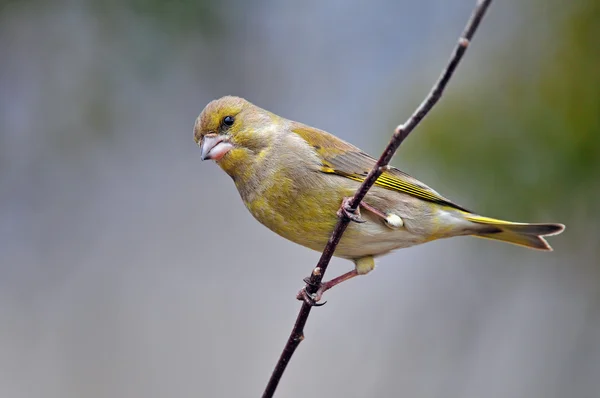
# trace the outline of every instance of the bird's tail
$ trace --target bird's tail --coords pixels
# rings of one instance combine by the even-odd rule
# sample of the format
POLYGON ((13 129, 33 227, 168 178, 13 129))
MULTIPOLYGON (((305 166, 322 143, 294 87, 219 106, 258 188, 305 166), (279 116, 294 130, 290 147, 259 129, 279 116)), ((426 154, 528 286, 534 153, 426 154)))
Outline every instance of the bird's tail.
POLYGON ((556 235, 561 233, 565 228, 564 224, 546 223, 518 223, 499 220, 472 214, 467 214, 464 218, 482 227, 477 229, 474 236, 502 241, 540 250, 551 251, 551 247, 544 238, 546 236, 556 235))

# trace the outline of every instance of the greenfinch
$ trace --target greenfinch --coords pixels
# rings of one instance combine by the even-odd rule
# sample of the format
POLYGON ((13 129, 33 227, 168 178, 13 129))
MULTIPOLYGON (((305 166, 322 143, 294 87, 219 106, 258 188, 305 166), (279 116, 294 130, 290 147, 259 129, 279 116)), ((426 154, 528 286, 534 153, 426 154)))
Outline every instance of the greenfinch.
MULTIPOLYGON (((329 133, 279 116, 263 109, 240 97, 226 96, 208 103, 197 119, 194 128, 194 139, 200 147, 202 160, 213 159, 233 180, 246 207, 258 221, 276 233, 291 241, 318 251, 323 250, 338 219, 337 212, 343 200, 352 196, 377 161, 358 148, 329 133)), ((516 223, 480 216, 449 200, 416 179, 393 167, 381 175, 360 204, 357 221, 349 225, 335 251, 335 256, 352 260, 356 264, 353 270, 331 281, 323 283, 315 296, 317 302, 324 291, 347 279, 370 272, 374 267, 374 258, 394 250, 444 238, 469 235, 497 240, 546 251, 552 250, 543 236, 559 234, 564 230, 564 224, 542 224, 516 223)))

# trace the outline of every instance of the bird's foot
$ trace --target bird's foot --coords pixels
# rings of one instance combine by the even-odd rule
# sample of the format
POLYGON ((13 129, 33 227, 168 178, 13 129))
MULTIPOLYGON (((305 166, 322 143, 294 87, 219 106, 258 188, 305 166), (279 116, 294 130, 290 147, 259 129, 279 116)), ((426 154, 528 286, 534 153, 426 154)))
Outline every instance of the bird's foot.
POLYGON ((297 299, 311 306, 317 307, 322 306, 327 302, 319 303, 325 290, 323 284, 319 283, 316 292, 312 294, 308 292, 307 288, 310 286, 317 287, 310 280, 308 277, 303 280, 307 285, 300 290, 297 295, 297 299))
MULTIPOLYGON (((337 285, 354 277, 359 275, 356 268, 331 280, 317 284, 315 284, 310 280, 310 276, 304 279, 306 286, 300 290, 297 296, 298 300, 302 301, 311 306, 322 306, 327 302, 319 303, 319 302, 326 291, 337 285), (316 292, 312 294, 307 291, 308 287, 317 288, 316 292)), ((368 257, 372 260, 372 257, 368 257)))
POLYGON ((338 217, 345 217, 354 222, 359 223, 364 223, 367 222, 363 219, 361 217, 359 208, 353 210, 350 206, 350 202, 352 198, 348 197, 345 197, 342 202, 341 206, 337 213, 338 217))

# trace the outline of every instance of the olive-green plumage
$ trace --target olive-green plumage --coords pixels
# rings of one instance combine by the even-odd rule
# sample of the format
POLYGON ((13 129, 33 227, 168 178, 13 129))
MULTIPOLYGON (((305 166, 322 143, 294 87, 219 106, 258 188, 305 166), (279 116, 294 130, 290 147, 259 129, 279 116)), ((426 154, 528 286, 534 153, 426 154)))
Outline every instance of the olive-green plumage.
MULTIPOLYGON (((356 147, 324 131, 280 117, 256 106, 241 98, 228 96, 213 101, 206 106, 196 121, 194 129, 194 139, 202 147, 202 159, 213 159, 233 179, 245 205, 257 220, 279 235, 309 248, 322 251, 337 221, 336 213, 343 199, 352 196, 376 161, 356 147)), ((508 222, 479 216, 450 201, 419 181, 397 169, 392 168, 382 174, 363 201, 361 216, 366 222, 350 224, 335 252, 336 256, 354 260, 359 274, 370 272, 373 267, 373 258, 393 250, 447 237, 470 235, 500 240, 542 250, 551 250, 543 236, 561 233, 564 228, 562 224, 528 224, 508 222)))

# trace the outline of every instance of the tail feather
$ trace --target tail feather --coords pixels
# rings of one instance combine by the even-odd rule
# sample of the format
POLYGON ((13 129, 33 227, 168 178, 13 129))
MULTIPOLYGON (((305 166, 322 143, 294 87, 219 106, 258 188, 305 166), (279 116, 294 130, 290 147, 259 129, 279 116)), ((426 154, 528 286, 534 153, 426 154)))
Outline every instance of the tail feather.
POLYGON ((516 223, 470 214, 464 217, 470 221, 482 227, 475 232, 474 236, 502 241, 540 250, 550 251, 553 249, 543 237, 560 234, 565 228, 564 224, 544 223, 516 223))

